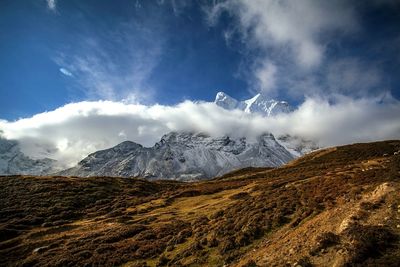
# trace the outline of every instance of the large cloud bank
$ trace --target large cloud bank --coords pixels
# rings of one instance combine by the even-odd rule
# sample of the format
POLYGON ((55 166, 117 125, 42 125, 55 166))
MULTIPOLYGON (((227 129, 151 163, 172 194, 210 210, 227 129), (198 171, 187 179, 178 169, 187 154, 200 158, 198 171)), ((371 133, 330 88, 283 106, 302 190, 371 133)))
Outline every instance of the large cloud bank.
POLYGON ((344 97, 337 97, 334 101, 323 99, 309 98, 292 113, 267 118, 252 114, 248 114, 238 110, 232 111, 225 110, 212 103, 199 103, 187 101, 174 106, 129 104, 109 101, 83 102, 68 104, 55 110, 39 114, 12 122, 6 121, 0 121, 0 129, 4 138, 20 140, 23 151, 33 157, 50 157, 58 160, 65 166, 71 166, 91 152, 113 146, 124 140, 131 140, 150 147, 164 134, 170 131, 182 131, 205 132, 215 136, 227 135, 253 138, 263 132, 271 132, 276 135, 285 134, 297 135, 317 141, 322 146, 340 145, 348 143, 400 138, 400 103, 392 98, 384 103, 378 98, 368 98, 356 100, 344 97))
POLYGON ((399 34, 390 35, 387 31, 375 40, 366 40, 367 46, 350 52, 346 42, 352 39, 360 41, 360 36, 368 36, 370 30, 366 22, 365 10, 380 8, 393 8, 395 1, 355 1, 335 0, 327 1, 305 0, 301 1, 291 0, 231 0, 229 1, 218 1, 205 11, 210 25, 218 25, 226 13, 235 21, 227 27, 225 37, 228 43, 239 42, 235 37, 239 36, 245 47, 246 55, 243 65, 245 70, 241 73, 248 83, 251 91, 264 93, 274 97, 302 100, 304 95, 313 95, 340 94, 360 97, 375 96, 381 94, 383 90, 391 90, 387 77, 392 74, 382 72, 387 59, 391 57, 381 46, 394 47, 399 34), (380 51, 373 58, 373 51, 380 51))

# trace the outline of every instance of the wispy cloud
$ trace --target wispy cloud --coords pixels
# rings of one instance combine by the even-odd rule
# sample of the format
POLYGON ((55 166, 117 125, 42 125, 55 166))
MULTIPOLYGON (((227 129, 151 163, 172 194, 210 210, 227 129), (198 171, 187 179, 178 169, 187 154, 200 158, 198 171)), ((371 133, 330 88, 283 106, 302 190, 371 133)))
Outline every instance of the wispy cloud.
POLYGON ((153 70, 157 65, 161 57, 164 43, 164 37, 161 24, 155 19, 150 20, 148 28, 141 26, 147 22, 136 23, 132 18, 131 20, 117 23, 102 33, 81 33, 76 39, 81 41, 76 43, 73 49, 61 51, 52 59, 61 67, 60 70, 63 74, 68 75, 62 69, 74 74, 74 80, 83 91, 87 98, 93 100, 99 99, 106 100, 116 100, 148 102, 152 97, 154 90, 149 80, 153 70))
POLYGON ((57 0, 45 0, 47 1, 47 5, 48 9, 53 10, 51 11, 56 11, 57 0))
POLYGON ((350 32, 358 28, 358 24, 352 6, 343 1, 333 1, 325 2, 308 0, 304 1, 296 1, 286 0, 282 1, 266 0, 257 0, 251 1, 235 0, 215 4, 208 13, 210 22, 215 23, 222 12, 226 11, 232 14, 238 18, 240 25, 240 29, 245 37, 251 38, 252 44, 265 49, 269 49, 275 47, 286 50, 294 57, 298 65, 307 68, 317 66, 322 61, 325 49, 323 40, 321 34, 326 34, 333 31, 350 32))
MULTIPOLYGON (((280 1, 270 0, 256 0, 252 1, 238 0, 220 1, 205 10, 210 25, 216 25, 224 12, 228 14, 235 20, 235 25, 230 25, 227 31, 231 37, 233 32, 239 33, 249 54, 252 61, 247 67, 250 71, 244 74, 252 90, 264 91, 273 96, 277 93, 283 92, 291 97, 303 97, 311 92, 324 93, 333 88, 328 88, 324 75, 330 74, 330 79, 337 78, 333 84, 342 78, 338 68, 340 58, 331 59, 328 54, 329 44, 336 40, 358 32, 361 28, 359 19, 354 3, 340 0, 328 1, 316 1, 310 0, 300 1, 284 0, 280 1), (298 87, 295 89, 287 85, 298 87)), ((345 87, 349 90, 351 76, 356 79, 363 75, 357 70, 357 66, 349 61, 357 62, 357 59, 342 58, 343 66, 350 68, 353 72, 346 77, 347 84, 342 80, 343 87, 335 93, 344 93, 345 87)), ((370 79, 363 78, 363 85, 372 82, 366 86, 372 86, 379 78, 379 73, 371 73, 370 79)), ((229 42, 231 38, 226 38, 229 42)))
POLYGON ((383 74, 377 65, 371 65, 359 59, 348 57, 333 61, 326 67, 326 87, 332 92, 340 93, 350 95, 360 96, 373 91, 382 85, 383 74))
POLYGON ((72 77, 73 75, 71 72, 64 68, 60 68, 59 71, 63 74, 67 76, 72 77))
POLYGON ((255 74, 257 81, 258 84, 257 89, 262 92, 265 93, 272 95, 274 90, 276 89, 275 85, 276 81, 277 67, 273 64, 269 62, 263 62, 262 65, 257 70, 255 74))

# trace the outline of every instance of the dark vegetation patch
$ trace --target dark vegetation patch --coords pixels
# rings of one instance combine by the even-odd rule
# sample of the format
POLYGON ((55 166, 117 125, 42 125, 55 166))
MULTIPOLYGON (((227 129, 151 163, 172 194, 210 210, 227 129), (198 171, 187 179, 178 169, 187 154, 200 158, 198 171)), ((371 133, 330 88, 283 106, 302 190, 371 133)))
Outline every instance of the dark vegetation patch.
POLYGON ((324 250, 325 250, 330 247, 338 245, 340 242, 340 236, 335 234, 331 232, 324 232, 316 237, 316 246, 310 253, 311 255, 315 255, 324 250))
POLYGON ((246 177, 248 175, 254 175, 255 173, 259 173, 275 169, 272 167, 246 167, 248 168, 244 168, 230 172, 219 177, 213 178, 216 180, 220 180, 234 178, 234 179, 242 176, 246 177))
POLYGON ((249 197, 250 197, 249 193, 245 192, 242 192, 235 194, 231 196, 230 195, 230 199, 238 200, 241 199, 245 199, 249 197))
POLYGON ((349 237, 351 243, 348 248, 349 252, 349 258, 347 262, 347 266, 352 266, 363 263, 368 261, 373 262, 372 260, 382 257, 385 253, 387 249, 391 248, 397 240, 397 236, 392 233, 389 229, 381 226, 362 225, 354 223, 350 227, 345 230, 344 235, 349 237))

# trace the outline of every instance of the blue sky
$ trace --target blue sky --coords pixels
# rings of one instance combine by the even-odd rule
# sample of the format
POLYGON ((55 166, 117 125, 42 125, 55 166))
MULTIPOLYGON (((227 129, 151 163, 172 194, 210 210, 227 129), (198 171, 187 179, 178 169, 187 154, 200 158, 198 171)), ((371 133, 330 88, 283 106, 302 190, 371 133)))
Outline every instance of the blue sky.
POLYGON ((57 1, 54 10, 48 8, 46 1, 2 1, 0 21, 0 49, 2 65, 0 75, 1 100, 0 117, 4 119, 14 119, 53 109, 63 104, 88 99, 107 99, 120 100, 132 93, 140 95, 140 101, 175 104, 185 99, 198 99, 211 100, 218 89, 232 92, 239 97, 247 96, 245 80, 236 78, 241 55, 240 51, 226 46, 222 32, 225 24, 213 27, 208 26, 202 6, 194 2, 188 5, 167 3, 159 4, 155 1, 70 1, 57 1), (88 64, 91 70, 79 70, 79 62, 88 64), (95 87, 107 86, 103 83, 108 83, 110 90, 95 87), (68 76, 60 72, 60 68, 67 70, 68 76))
POLYGON ((94 0, 2 0, 0 5, 0 134, 2 138, 18 140, 24 153, 33 157, 49 157, 59 160, 62 165, 70 166, 92 152, 129 140, 150 146, 169 131, 183 131, 206 132, 216 137, 226 134, 252 137, 267 131, 276 135, 289 134, 312 140, 323 146, 400 138, 400 15, 400 2, 396 0, 333 0, 329 1, 309 0, 234 0, 226 1, 146 0, 116 1, 94 0), (272 118, 264 118, 235 111, 222 110, 211 103, 219 90, 241 100, 262 93, 268 97, 287 101, 296 108, 294 112, 272 118))
POLYGON ((219 89, 241 100, 261 91, 273 97, 287 100, 295 105, 300 104, 306 95, 338 93, 353 97, 362 97, 390 92, 394 97, 399 98, 400 72, 400 27, 399 4, 393 1, 332 1, 331 5, 324 6, 314 1, 297 1, 304 10, 295 15, 312 17, 311 23, 298 21, 306 26, 296 25, 296 21, 287 20, 298 7, 288 4, 281 9, 288 14, 275 17, 281 10, 267 1, 200 1, 54 1, 29 0, 23 1, 2 1, 0 5, 0 119, 13 120, 56 108, 67 103, 100 99, 137 101, 148 104, 158 103, 169 105, 176 104, 186 99, 211 101, 219 89), (275 25, 283 24, 283 29, 274 30, 275 25), (252 7, 253 3, 260 8, 260 14, 252 7), (313 49, 318 50, 316 59, 312 57, 313 49), (304 54, 305 59, 298 59, 299 54, 304 54), (243 22, 249 18, 253 18, 253 22, 243 22), (261 11, 264 6, 271 12, 261 11), (329 15, 324 19, 325 8, 329 15))

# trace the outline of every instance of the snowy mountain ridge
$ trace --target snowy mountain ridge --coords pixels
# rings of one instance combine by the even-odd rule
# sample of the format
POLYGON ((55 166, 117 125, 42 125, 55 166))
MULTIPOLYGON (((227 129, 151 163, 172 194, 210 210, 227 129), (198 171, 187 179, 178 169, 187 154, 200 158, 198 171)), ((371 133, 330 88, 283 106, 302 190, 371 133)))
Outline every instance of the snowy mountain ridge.
POLYGON ((8 140, 0 137, 0 175, 14 175, 18 174, 25 175, 45 175, 56 171, 55 165, 56 161, 52 159, 47 158, 41 159, 33 159, 25 155, 21 150, 18 142, 14 140, 8 140))
MULTIPOLYGON (((194 180, 211 178, 244 167, 274 167, 282 165, 295 158, 318 148, 314 143, 295 136, 286 135, 275 138, 271 133, 262 134, 255 140, 249 140, 245 138, 233 138, 229 136, 212 137, 204 133, 176 132, 167 133, 152 147, 145 147, 132 141, 125 141, 111 148, 94 152, 79 162, 75 167, 59 172, 60 175, 75 176, 117 176, 126 177, 137 176, 154 179, 194 180)), ((19 174, 44 175, 56 172, 56 161, 47 158, 43 159, 32 159, 22 153, 18 142, 0 138, 0 174, 6 175, 19 174)), ((256 113, 265 116, 273 116, 277 114, 290 112, 294 109, 286 102, 267 99, 265 95, 259 94, 247 100, 239 101, 220 91, 216 96, 214 103, 227 110, 239 109, 249 113, 256 113)))
POLYGON ((249 99, 243 101, 239 101, 235 99, 223 92, 218 92, 214 101, 215 104, 225 109, 230 110, 237 109, 242 110, 247 113, 255 113, 260 114, 267 117, 276 115, 282 113, 289 113, 295 109, 291 106, 285 101, 279 101, 272 99, 268 99, 268 97, 260 93, 249 99))
POLYGON ((60 175, 79 176, 114 176, 129 177, 138 176, 151 179, 195 180, 212 178, 236 169, 252 166, 257 167, 263 167, 267 166, 274 167, 279 166, 293 159, 293 155, 275 140, 274 136, 270 133, 261 135, 254 141, 250 141, 245 138, 232 138, 228 136, 213 138, 204 133, 170 132, 162 137, 153 147, 144 147, 134 142, 126 141, 112 148, 92 153, 72 168, 59 173, 60 175))
MULTIPOLYGON (((265 117, 269 117, 294 111, 294 108, 287 102, 270 99, 265 95, 260 93, 249 99, 241 101, 239 101, 223 92, 218 92, 213 103, 225 109, 230 110, 238 109, 248 113, 261 115, 265 117)), ((319 148, 315 142, 302 138, 302 137, 285 134, 286 135, 277 136, 276 140, 290 152, 293 156, 298 157, 310 152, 319 148)))

